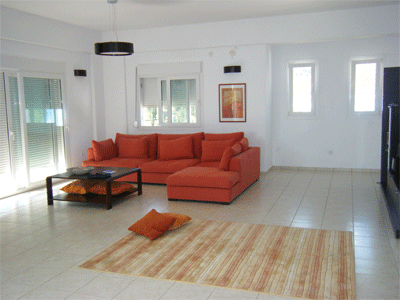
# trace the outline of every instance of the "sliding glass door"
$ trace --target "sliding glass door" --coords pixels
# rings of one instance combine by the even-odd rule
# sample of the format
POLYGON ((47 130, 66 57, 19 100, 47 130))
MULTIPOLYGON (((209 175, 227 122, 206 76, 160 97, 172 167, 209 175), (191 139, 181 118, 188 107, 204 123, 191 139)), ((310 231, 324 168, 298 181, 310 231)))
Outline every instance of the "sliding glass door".
POLYGON ((0 86, 0 112, 1 116, 0 127, 0 198, 13 193, 42 184, 47 176, 65 170, 64 124, 63 117, 62 92, 61 88, 62 80, 52 75, 40 74, 15 74, 7 72, 2 72, 0 86))

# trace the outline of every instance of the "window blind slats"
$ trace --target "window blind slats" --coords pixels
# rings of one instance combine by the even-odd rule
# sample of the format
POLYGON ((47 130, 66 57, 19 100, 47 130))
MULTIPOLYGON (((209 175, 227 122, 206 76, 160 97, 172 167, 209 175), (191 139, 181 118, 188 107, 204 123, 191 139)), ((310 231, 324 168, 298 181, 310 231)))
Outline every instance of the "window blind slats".
POLYGON ((57 171, 58 159, 63 160, 63 151, 64 145, 63 130, 57 130, 56 127, 62 128, 62 121, 57 120, 59 112, 62 111, 61 84, 59 79, 52 79, 24 77, 24 87, 26 115, 28 142, 28 157, 30 169, 30 179, 32 183, 43 179, 40 174, 42 169, 53 169, 57 171))
POLYGON ((195 104, 196 102, 196 80, 192 79, 187 79, 189 80, 171 80, 170 84, 171 102, 173 106, 186 106, 189 104, 195 104))
POLYGON ((8 138, 7 111, 6 107, 5 88, 4 73, 0 73, 1 74, 0 81, 0 174, 6 173, 10 173, 10 160, 9 143, 8 138))
POLYGON ((142 101, 144 106, 157 106, 159 102, 160 93, 157 87, 157 78, 141 78, 140 83, 141 81, 141 89, 142 101))
POLYGON ((14 135, 13 140, 13 167, 16 174, 21 174, 24 172, 25 166, 23 152, 21 127, 20 110, 19 102, 18 85, 17 77, 13 76, 8 77, 9 87, 9 95, 11 110, 11 117, 12 121, 11 122, 12 130, 14 135))

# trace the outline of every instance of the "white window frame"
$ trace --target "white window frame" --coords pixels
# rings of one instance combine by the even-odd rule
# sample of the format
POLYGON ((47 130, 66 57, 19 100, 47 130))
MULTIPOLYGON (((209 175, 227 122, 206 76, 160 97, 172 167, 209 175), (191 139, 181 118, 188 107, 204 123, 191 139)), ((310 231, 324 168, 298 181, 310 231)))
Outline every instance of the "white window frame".
POLYGON ((288 114, 289 116, 302 117, 314 117, 316 113, 316 105, 317 107, 316 101, 317 79, 317 62, 314 60, 310 60, 308 61, 299 61, 289 62, 287 65, 288 80, 287 78, 288 86, 289 111, 288 114), (311 67, 312 82, 311 83, 312 87, 311 100, 311 112, 294 112, 293 109, 293 69, 297 67, 311 67))
POLYGON ((381 74, 383 74, 383 67, 382 58, 378 57, 372 58, 359 58, 351 59, 350 64, 350 88, 349 107, 350 115, 357 116, 363 116, 380 115, 382 110, 382 98, 383 82, 381 74), (375 94, 376 92, 375 99, 375 111, 355 111, 355 69, 357 64, 366 64, 368 63, 376 63, 376 79, 375 94))
POLYGON ((137 103, 140 105, 137 105, 136 119, 138 126, 144 129, 153 128, 197 128, 201 127, 202 112, 201 85, 201 66, 200 62, 191 62, 187 63, 175 63, 159 64, 141 65, 137 75, 137 103), (190 79, 196 80, 196 101, 197 105, 196 112, 196 123, 172 123, 172 114, 170 96, 170 86, 169 82, 172 80, 187 80, 190 79), (157 105, 153 106, 158 108, 159 116, 159 125, 155 126, 150 126, 142 124, 142 114, 144 106, 142 93, 141 80, 144 78, 157 78, 157 84, 158 94, 157 105), (168 123, 164 123, 162 117, 161 85, 161 81, 167 80, 167 92, 168 123))

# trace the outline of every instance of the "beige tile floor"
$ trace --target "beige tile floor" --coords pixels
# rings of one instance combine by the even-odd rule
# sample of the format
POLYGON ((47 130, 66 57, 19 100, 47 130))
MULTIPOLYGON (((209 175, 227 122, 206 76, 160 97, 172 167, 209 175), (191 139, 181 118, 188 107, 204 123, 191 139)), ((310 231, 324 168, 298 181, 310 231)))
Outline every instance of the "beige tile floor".
POLYGON ((166 211, 185 213, 195 218, 337 230, 354 231, 356 266, 357 295, 359 299, 399 299, 400 241, 395 240, 387 215, 379 185, 379 173, 318 171, 274 170, 264 175, 230 205, 187 202, 168 202, 166 195, 166 187, 161 185, 144 185, 144 193, 140 197, 136 195, 116 202, 111 210, 106 211, 103 207, 87 204, 76 204, 56 201, 53 206, 47 206, 45 189, 38 190, 0 200, 1 299, 283 299, 269 295, 175 282, 98 272, 77 268, 80 264, 128 233, 127 228, 153 208, 160 212, 166 211))

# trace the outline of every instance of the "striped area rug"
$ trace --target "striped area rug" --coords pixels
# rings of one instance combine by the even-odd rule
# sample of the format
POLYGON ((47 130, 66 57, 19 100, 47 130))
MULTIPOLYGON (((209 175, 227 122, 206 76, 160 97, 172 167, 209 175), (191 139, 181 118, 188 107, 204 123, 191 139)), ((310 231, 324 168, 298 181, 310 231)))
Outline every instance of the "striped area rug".
POLYGON ((193 220, 184 226, 174 231, 169 231, 153 242, 132 232, 80 266, 89 269, 185 282, 293 297, 312 299, 356 299, 354 255, 351 232, 320 230, 252 224, 193 220))

